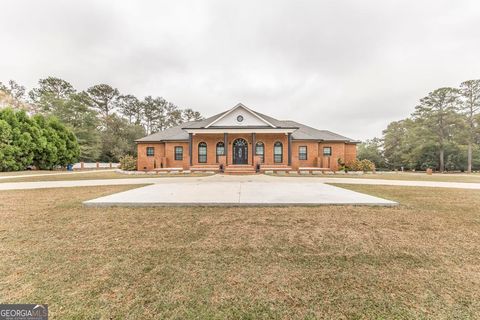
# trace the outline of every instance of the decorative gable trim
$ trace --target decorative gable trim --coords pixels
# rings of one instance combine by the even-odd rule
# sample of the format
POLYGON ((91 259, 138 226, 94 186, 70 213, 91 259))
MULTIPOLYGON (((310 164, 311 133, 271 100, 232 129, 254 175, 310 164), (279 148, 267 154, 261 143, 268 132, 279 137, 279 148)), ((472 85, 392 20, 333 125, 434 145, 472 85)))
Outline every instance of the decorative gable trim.
POLYGON ((248 108, 244 105, 242 103, 238 103, 238 104, 228 111, 205 126, 205 128, 208 128, 227 116, 237 109, 239 108, 243 108, 244 109, 252 115, 257 118, 261 121, 265 123, 267 125, 273 128, 277 127, 257 114, 252 110, 248 108))

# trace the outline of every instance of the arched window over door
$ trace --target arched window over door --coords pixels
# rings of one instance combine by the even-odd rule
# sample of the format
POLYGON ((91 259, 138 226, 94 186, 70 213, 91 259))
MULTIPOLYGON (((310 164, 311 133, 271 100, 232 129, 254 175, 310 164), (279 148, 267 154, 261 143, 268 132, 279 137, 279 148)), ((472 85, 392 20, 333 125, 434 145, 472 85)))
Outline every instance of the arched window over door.
POLYGON ((257 142, 255 148, 255 154, 261 159, 261 163, 264 163, 264 146, 263 142, 257 142))
POLYGON ((206 163, 207 161, 207 144, 204 142, 200 142, 198 146, 198 162, 201 163, 206 163))
POLYGON ((274 145, 274 163, 282 163, 283 161, 283 146, 281 142, 277 141, 274 145))
POLYGON ((241 138, 237 138, 232 144, 233 148, 233 164, 248 164, 248 145, 247 141, 241 138))
POLYGON ((218 142, 216 146, 216 162, 219 163, 219 157, 225 155, 225 149, 224 142, 218 142))

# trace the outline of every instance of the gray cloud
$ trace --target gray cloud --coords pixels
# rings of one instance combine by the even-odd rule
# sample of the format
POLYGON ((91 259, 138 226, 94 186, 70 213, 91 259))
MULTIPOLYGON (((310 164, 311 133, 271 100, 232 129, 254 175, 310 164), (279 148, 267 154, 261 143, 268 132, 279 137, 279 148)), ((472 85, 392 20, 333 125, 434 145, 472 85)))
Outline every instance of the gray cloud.
POLYGON ((129 1, 50 1, 6 0, 1 5, 0 34, 3 43, 0 53, 0 81, 14 79, 31 88, 39 78, 50 75, 62 77, 81 89, 100 82, 110 83, 124 92, 139 96, 160 95, 180 105, 197 109, 206 115, 217 113, 241 101, 252 108, 279 118, 290 118, 316 127, 328 129, 359 139, 369 138, 380 134, 389 122, 409 115, 419 99, 433 89, 442 86, 456 86, 463 80, 480 77, 480 4, 475 1, 282 1, 129 1))

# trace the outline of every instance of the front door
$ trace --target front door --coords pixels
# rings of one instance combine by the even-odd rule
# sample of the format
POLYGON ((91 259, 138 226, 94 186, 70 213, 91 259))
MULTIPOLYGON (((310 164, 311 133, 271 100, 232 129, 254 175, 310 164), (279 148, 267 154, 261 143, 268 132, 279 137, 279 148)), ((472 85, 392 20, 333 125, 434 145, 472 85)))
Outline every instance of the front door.
POLYGON ((233 164, 248 164, 248 143, 243 139, 236 139, 233 143, 233 164))

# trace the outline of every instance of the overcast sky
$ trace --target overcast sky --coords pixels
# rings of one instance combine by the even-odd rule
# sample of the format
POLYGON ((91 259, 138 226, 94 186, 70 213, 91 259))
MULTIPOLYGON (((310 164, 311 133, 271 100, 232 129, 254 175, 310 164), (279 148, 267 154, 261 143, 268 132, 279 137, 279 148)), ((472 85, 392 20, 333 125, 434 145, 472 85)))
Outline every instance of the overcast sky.
POLYGON ((402 119, 410 114, 419 99, 435 88, 446 86, 458 86, 463 80, 480 78, 480 2, 476 0, 357 1, 281 1, 197 1, 96 1, 2 0, 0 7, 0 82, 13 79, 31 89, 40 78, 48 76, 60 77, 70 82, 79 90, 100 83, 108 83, 121 91, 142 97, 146 95, 162 96, 182 107, 192 107, 207 116, 223 111, 241 102, 253 109, 280 119, 291 119, 322 129, 328 129, 356 139, 364 139, 379 135, 390 121, 402 119))

